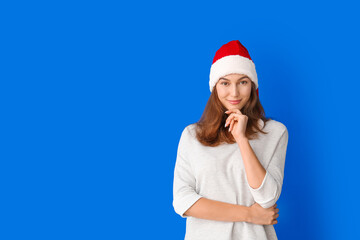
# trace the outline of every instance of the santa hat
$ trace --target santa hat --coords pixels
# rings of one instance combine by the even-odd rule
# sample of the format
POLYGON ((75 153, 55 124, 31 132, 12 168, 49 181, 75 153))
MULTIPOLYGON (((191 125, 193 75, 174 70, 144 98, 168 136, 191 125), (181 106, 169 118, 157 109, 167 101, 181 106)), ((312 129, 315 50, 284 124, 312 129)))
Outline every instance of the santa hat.
POLYGON ((210 91, 211 93, 213 88, 221 77, 232 73, 245 74, 255 83, 257 95, 259 96, 258 91, 258 82, 257 75, 254 62, 252 60, 246 48, 241 44, 239 40, 233 40, 223 45, 216 53, 214 57, 212 65, 210 71, 210 82, 209 80, 210 91))

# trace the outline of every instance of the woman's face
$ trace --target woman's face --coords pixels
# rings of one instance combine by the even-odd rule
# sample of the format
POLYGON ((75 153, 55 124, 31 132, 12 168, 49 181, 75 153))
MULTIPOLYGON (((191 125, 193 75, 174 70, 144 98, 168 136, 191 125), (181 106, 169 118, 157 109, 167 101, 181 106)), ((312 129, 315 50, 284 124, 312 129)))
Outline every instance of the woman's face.
POLYGON ((219 79, 216 85, 217 94, 221 102, 225 107, 225 108, 229 110, 234 108, 241 109, 246 103, 249 99, 251 94, 251 81, 246 75, 242 74, 229 74, 219 79))

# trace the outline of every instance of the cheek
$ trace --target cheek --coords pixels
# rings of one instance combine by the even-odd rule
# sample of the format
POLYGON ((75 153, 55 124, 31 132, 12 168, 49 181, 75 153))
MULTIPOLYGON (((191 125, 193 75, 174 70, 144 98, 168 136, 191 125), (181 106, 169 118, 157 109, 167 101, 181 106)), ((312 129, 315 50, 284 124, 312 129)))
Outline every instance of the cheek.
POLYGON ((250 96, 251 92, 251 85, 250 87, 244 88, 243 87, 241 94, 242 92, 242 95, 246 96, 250 96))
POLYGON ((222 98, 226 96, 227 94, 227 93, 224 89, 220 88, 217 89, 217 93, 220 99, 221 98, 222 98))

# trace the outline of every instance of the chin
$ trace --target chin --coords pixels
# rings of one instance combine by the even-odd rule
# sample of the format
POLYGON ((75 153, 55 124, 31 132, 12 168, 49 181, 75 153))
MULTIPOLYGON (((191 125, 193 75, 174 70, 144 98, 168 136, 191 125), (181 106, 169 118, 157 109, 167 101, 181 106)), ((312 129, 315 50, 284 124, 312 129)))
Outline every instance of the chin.
POLYGON ((228 106, 227 109, 228 110, 236 108, 237 109, 242 110, 240 109, 244 107, 232 106, 228 106))

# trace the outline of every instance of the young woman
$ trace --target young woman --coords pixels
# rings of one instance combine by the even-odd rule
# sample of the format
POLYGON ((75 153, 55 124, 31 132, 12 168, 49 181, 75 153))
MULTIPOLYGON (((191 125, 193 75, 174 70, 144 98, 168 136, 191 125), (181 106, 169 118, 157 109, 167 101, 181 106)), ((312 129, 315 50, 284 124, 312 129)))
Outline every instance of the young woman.
POLYGON ((210 71, 210 90, 211 94, 202 116, 198 122, 187 126, 183 131, 179 142, 174 173, 173 192, 173 208, 182 218, 187 218, 185 240, 198 240, 277 239, 274 226, 280 213, 276 203, 280 196, 283 182, 285 161, 288 139, 288 132, 286 126, 280 122, 265 117, 264 110, 259 100, 257 75, 254 64, 247 50, 237 39, 223 45, 216 53, 210 71))

